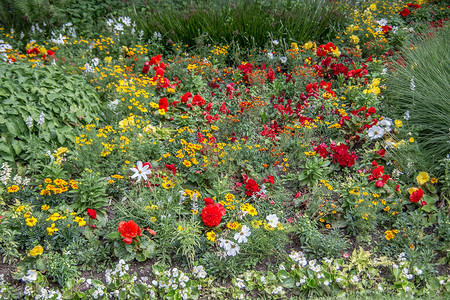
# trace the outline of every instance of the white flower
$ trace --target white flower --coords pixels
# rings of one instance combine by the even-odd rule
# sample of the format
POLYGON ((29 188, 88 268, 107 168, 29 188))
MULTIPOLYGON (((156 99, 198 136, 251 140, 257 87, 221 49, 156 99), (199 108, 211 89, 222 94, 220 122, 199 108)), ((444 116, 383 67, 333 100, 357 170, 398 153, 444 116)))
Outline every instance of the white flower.
POLYGON ((397 31, 398 30, 398 26, 393 26, 392 32, 395 34, 397 31))
POLYGON ((416 267, 414 267, 414 271, 416 275, 420 275, 424 272, 416 267))
POLYGON ((31 116, 28 116, 26 120, 26 124, 28 128, 32 128, 33 126, 33 120, 31 116))
POLYGON ((239 243, 245 243, 248 241, 247 237, 251 235, 250 229, 247 225, 243 225, 239 233, 238 231, 234 236, 234 239, 239 243))
POLYGON ((114 28, 115 31, 123 31, 124 29, 123 25, 120 23, 119 23, 115 25, 114 28))
POLYGON ((411 119, 410 118, 410 111, 406 111, 404 115, 404 119, 407 120, 411 119))
POLYGON ((269 59, 273 59, 273 57, 274 57, 272 52, 268 52, 267 55, 269 58, 269 59))
POLYGON ((392 119, 388 118, 382 118, 384 119, 379 122, 378 121, 378 125, 384 129, 384 130, 388 132, 391 131, 391 127, 393 123, 392 124, 392 119))
POLYGON ((283 290, 281 286, 278 286, 280 287, 276 287, 273 291, 272 294, 277 295, 275 294, 279 294, 283 290))
POLYGON ((99 58, 93 58, 91 61, 94 66, 97 67, 100 61, 99 58))
POLYGON ((380 26, 386 26, 388 21, 387 20, 383 18, 384 19, 379 20, 378 23, 380 26))
POLYGON ((135 173, 131 176, 131 179, 133 179, 137 177, 137 181, 135 182, 139 182, 141 179, 146 180, 147 180, 147 175, 149 175, 152 173, 150 169, 149 171, 149 165, 143 166, 143 165, 142 161, 138 161, 136 165, 136 168, 131 168, 129 169, 135 173))
POLYGON ((266 284, 267 282, 264 276, 263 277, 262 275, 260 279, 261 283, 266 284))
POLYGON ((123 22, 123 24, 127 26, 131 26, 131 18, 129 17, 120 17, 117 19, 121 22, 123 22))
POLYGON ((278 45, 279 43, 279 41, 277 40, 273 40, 273 44, 275 45, 278 45))
POLYGON ((225 251, 227 251, 231 248, 231 244, 232 242, 228 240, 221 238, 219 239, 219 243, 220 241, 219 245, 222 249, 223 247, 225 251))
POLYGON ((119 100, 117 99, 113 100, 115 101, 111 101, 108 105, 109 108, 113 111, 115 111, 117 107, 118 103, 119 105, 119 100))
POLYGON ((328 280, 325 280, 324 283, 324 285, 328 286, 330 283, 328 280))
POLYGON ((283 64, 287 62, 287 57, 280 57, 280 59, 283 64))
POLYGON ((385 133, 385 131, 382 127, 375 125, 368 130, 368 134, 369 138, 373 139, 377 139, 383 137, 385 133))
POLYGON ((45 115, 42 111, 39 116, 39 121, 38 119, 37 124, 38 126, 43 124, 45 121, 45 115))
POLYGON ((386 68, 384 68, 381 73, 381 75, 383 75, 387 74, 388 69, 386 68))
POLYGON ((276 227, 277 227, 279 220, 279 219, 276 214, 271 214, 267 216, 266 215, 266 220, 270 221, 269 222, 268 225, 270 225, 270 226, 275 228, 276 227))
POLYGON ((410 88, 413 92, 415 90, 416 84, 415 86, 414 76, 412 76, 410 83, 410 88))
POLYGON ((230 256, 236 256, 236 254, 238 254, 240 250, 240 247, 235 243, 230 241, 230 247, 227 251, 227 255, 230 256))
POLYGON ((242 279, 238 278, 236 278, 236 286, 240 289, 241 289, 245 287, 244 281, 242 279))

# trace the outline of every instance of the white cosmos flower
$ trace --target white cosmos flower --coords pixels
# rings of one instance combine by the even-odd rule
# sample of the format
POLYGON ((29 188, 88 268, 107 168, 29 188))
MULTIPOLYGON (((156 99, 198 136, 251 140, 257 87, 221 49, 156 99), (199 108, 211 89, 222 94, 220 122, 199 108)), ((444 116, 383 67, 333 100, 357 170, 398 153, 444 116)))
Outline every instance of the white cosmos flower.
POLYGON ((236 243, 229 241, 230 245, 229 249, 227 251, 227 255, 230 256, 236 256, 236 254, 238 254, 240 250, 240 248, 236 243))
POLYGON ((269 222, 268 225, 270 225, 270 226, 275 228, 276 227, 277 227, 279 220, 279 219, 276 214, 271 214, 267 216, 266 215, 266 220, 270 221, 269 222))
POLYGON ((251 235, 251 233, 250 229, 247 225, 243 225, 239 233, 238 231, 234 236, 234 239, 239 243, 245 243, 248 241, 247 237, 251 235))
POLYGON ((368 135, 373 141, 373 139, 377 139, 383 137, 385 133, 385 131, 382 127, 375 125, 368 130, 368 135))
POLYGON ((135 182, 139 182, 141 179, 146 180, 147 180, 147 175, 149 175, 151 174, 151 170, 149 170, 149 165, 143 166, 143 165, 142 161, 138 161, 136 164, 136 168, 131 168, 129 169, 135 173, 131 176, 131 179, 137 178, 137 181, 135 182))

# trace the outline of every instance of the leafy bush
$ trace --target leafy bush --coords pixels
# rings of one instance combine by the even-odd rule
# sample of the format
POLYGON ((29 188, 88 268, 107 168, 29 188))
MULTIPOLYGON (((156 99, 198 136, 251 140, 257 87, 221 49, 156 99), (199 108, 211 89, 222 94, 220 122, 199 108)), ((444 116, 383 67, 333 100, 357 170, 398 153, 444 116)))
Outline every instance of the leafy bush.
POLYGON ((9 65, 3 62, 0 65, 0 100, 2 104, 0 108, 0 129, 1 133, 0 144, 0 161, 25 161, 29 159, 25 150, 31 137, 38 136, 42 144, 49 148, 51 141, 61 145, 74 138, 72 130, 77 125, 95 122, 100 112, 100 100, 94 89, 88 85, 81 76, 66 74, 63 69, 51 66, 32 68, 28 63, 16 63, 9 65))
POLYGON ((449 60, 450 53, 441 50, 447 48, 447 42, 450 36, 450 30, 448 26, 439 31, 430 33, 416 40, 413 47, 405 50, 405 61, 397 64, 397 70, 389 76, 387 91, 387 103, 400 117, 406 113, 407 124, 417 129, 418 136, 417 141, 421 149, 423 156, 417 158, 418 164, 433 171, 439 165, 439 161, 445 158, 450 151, 450 139, 449 132, 450 122, 449 81, 450 68, 445 62, 449 60))

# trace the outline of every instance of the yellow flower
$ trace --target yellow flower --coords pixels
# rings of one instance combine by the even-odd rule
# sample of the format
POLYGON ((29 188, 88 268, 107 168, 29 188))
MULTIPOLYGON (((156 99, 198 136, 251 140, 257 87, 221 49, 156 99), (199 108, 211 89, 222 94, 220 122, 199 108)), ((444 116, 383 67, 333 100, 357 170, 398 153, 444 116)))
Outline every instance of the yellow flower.
POLYGON ((45 220, 48 221, 50 220, 54 222, 57 220, 62 219, 62 217, 59 213, 55 213, 51 215, 50 216, 50 217, 45 220))
POLYGON ((211 232, 207 232, 206 237, 207 235, 207 239, 213 242, 217 241, 216 240, 216 235, 214 231, 209 231, 211 232))
POLYGON ((242 225, 238 222, 236 221, 232 223, 227 223, 227 228, 234 230, 238 230, 241 226, 242 225))
POLYGON ((32 227, 36 225, 37 221, 37 219, 33 217, 29 218, 26 218, 26 225, 30 227, 32 227))
POLYGON ((189 64, 187 67, 188 70, 192 70, 198 67, 194 64, 189 64))
POLYGON ((78 224, 80 227, 86 224, 86 220, 85 222, 84 218, 76 217, 75 218, 73 221, 78 223, 78 224))
POLYGON ((46 211, 50 208, 47 204, 45 204, 41 206, 41 210, 46 211))
POLYGON ((47 178, 43 181, 47 184, 48 184, 52 183, 52 179, 48 178, 47 178))
POLYGON ((350 42, 356 45, 357 44, 358 44, 360 40, 359 41, 359 37, 355 35, 351 35, 350 38, 350 42))
POLYGON ((369 8, 371 9, 369 10, 375 11, 377 8, 375 3, 371 4, 369 8))
POLYGON ((191 167, 192 165, 192 163, 190 161, 184 160, 183 163, 186 167, 191 167))
POLYGON ((161 115, 165 115, 166 113, 167 112, 163 109, 158 109, 158 113, 161 115))
POLYGON ((8 193, 14 193, 18 191, 19 189, 20 188, 16 185, 12 185, 11 187, 8 187, 8 193))
POLYGON ((34 247, 29 253, 30 255, 34 257, 35 256, 40 255, 42 254, 44 249, 43 248, 41 245, 38 245, 34 247))
POLYGON ((17 212, 21 212, 24 208, 25 210, 25 206, 21 205, 23 206, 19 206, 16 210, 17 212))
POLYGON ((439 180, 435 178, 431 178, 430 182, 433 184, 437 183, 438 181, 439 180))
POLYGON ((410 143, 414 143, 414 141, 415 141, 413 137, 412 136, 409 140, 410 143))
POLYGON ((429 177, 428 173, 424 172, 420 172, 416 178, 417 183, 420 185, 424 184, 424 183, 428 182, 429 178, 430 180, 430 175, 429 177))
POLYGON ((291 44, 291 49, 295 51, 300 50, 298 48, 298 44, 294 42, 292 43, 291 44))
POLYGON ((273 231, 275 228, 270 225, 266 223, 264 223, 264 228, 267 230, 273 231))
POLYGON ((52 236, 54 233, 55 232, 59 230, 59 229, 55 227, 55 223, 52 223, 51 227, 47 227, 48 235, 52 236))
POLYGON ((312 48, 313 47, 313 43, 310 41, 309 41, 304 45, 304 49, 308 50, 312 48))
POLYGON ((401 120, 395 120, 394 123, 396 126, 398 128, 402 127, 403 124, 401 120))
POLYGON ((69 152, 69 151, 67 147, 61 147, 57 149, 56 152, 56 156, 60 156, 64 154, 69 152))

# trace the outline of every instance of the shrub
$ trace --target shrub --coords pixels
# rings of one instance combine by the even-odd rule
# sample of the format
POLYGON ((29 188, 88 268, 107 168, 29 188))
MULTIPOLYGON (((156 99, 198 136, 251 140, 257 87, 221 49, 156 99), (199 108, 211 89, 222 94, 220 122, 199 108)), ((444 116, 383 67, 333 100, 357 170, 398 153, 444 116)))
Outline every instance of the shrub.
POLYGON ((0 144, 0 161, 27 161, 29 157, 25 150, 31 137, 38 137, 48 150, 52 141, 57 144, 62 145, 74 137, 72 130, 77 125, 96 122, 96 117, 100 111, 100 100, 95 90, 87 84, 81 76, 67 74, 64 70, 58 67, 48 66, 34 68, 28 63, 16 63, 9 65, 3 62, 0 65, 0 101, 2 105, 0 109, 0 129, 1 133, 0 144))
POLYGON ((449 60, 450 54, 442 49, 446 49, 450 33, 448 26, 437 32, 431 32, 424 36, 415 40, 413 47, 405 49, 404 60, 396 64, 397 69, 389 77, 387 92, 387 103, 398 116, 402 116, 407 112, 408 125, 416 129, 418 134, 417 141, 423 155, 417 158, 418 164, 433 171, 438 165, 440 160, 444 159, 450 151, 450 140, 449 131, 450 123, 449 80, 450 68, 445 62, 449 60))

